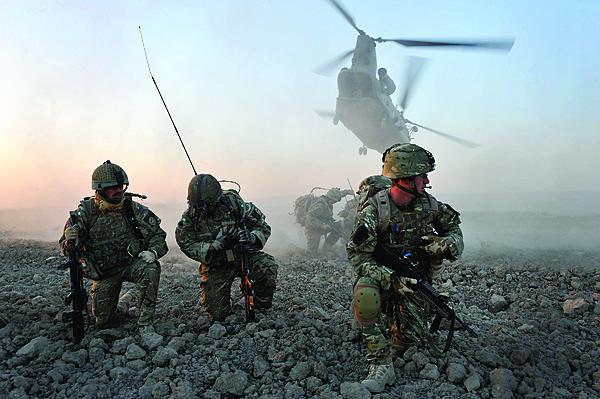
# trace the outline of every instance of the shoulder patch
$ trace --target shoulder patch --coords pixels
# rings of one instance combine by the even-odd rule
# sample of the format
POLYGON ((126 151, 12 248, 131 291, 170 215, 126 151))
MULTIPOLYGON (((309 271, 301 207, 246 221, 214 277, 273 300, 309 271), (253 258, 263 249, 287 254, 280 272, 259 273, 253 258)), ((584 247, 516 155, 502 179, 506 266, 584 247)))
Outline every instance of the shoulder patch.
POLYGON ((369 236, 368 227, 363 223, 355 229, 353 233, 352 232, 351 240, 356 246, 360 246, 368 237, 369 236))

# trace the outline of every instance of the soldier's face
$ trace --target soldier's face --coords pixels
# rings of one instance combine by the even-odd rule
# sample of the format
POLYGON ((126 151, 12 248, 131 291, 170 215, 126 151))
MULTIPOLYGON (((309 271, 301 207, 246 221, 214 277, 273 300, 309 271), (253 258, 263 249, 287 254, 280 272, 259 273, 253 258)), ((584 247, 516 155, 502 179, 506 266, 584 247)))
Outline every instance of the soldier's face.
POLYGON ((423 194, 425 191, 426 187, 429 183, 428 175, 426 174, 421 174, 423 175, 416 176, 414 179, 415 185, 415 189, 418 194, 423 194))
POLYGON ((110 202, 119 202, 121 199, 123 195, 123 186, 119 185, 118 186, 114 186, 105 188, 103 191, 103 196, 110 202))

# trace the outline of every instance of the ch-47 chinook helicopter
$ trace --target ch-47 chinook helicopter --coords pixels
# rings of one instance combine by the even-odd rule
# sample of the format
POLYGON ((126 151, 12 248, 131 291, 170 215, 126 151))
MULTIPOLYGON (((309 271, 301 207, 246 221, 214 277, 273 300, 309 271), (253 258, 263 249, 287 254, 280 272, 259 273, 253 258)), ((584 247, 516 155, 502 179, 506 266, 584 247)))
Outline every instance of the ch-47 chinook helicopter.
POLYGON ((408 120, 404 115, 414 85, 425 63, 424 59, 411 56, 403 92, 399 93, 398 108, 389 97, 397 89, 384 67, 377 70, 376 43, 392 42, 407 47, 459 47, 488 49, 510 51, 514 41, 441 41, 373 38, 358 27, 350 14, 335 0, 328 0, 332 5, 358 33, 355 48, 343 53, 318 69, 317 73, 324 74, 337 66, 352 55, 352 60, 350 68, 345 67, 340 70, 337 79, 339 94, 337 98, 335 112, 325 111, 316 111, 320 116, 333 119, 333 123, 337 125, 339 121, 356 135, 363 144, 358 153, 365 156, 368 147, 381 153, 393 144, 410 142, 411 134, 422 128, 468 147, 477 147, 477 144, 408 120))

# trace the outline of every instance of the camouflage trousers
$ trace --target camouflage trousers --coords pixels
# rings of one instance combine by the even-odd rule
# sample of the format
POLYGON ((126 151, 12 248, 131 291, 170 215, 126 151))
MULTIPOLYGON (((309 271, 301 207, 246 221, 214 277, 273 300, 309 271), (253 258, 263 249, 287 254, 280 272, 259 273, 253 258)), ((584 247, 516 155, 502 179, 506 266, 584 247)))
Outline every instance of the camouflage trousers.
POLYGON ((332 250, 334 246, 340 238, 340 234, 335 231, 328 233, 324 233, 320 230, 306 229, 305 234, 307 242, 307 252, 311 255, 316 256, 319 251, 319 246, 321 239, 321 237, 325 236, 325 239, 322 250, 326 252, 332 250))
MULTIPOLYGON (((207 310, 212 320, 223 321, 231 311, 231 287, 235 279, 241 276, 241 265, 237 262, 221 264, 200 264, 201 286, 201 296, 202 304, 207 310)), ((272 256, 264 252, 257 252, 250 254, 250 261, 252 265, 252 273, 254 280, 254 304, 256 309, 267 309, 271 307, 274 292, 276 288, 276 284, 278 265, 272 256)))
POLYGON ((393 349, 398 353, 403 353, 411 346, 423 343, 429 342, 430 336, 428 329, 428 313, 424 299, 417 294, 411 295, 401 295, 392 290, 381 291, 381 312, 374 324, 361 327, 362 338, 367 350, 367 361, 376 364, 388 363, 392 361, 393 349))
POLYGON ((151 325, 154 320, 154 315, 157 299, 158 289, 160 277, 160 263, 157 261, 153 263, 149 264, 141 259, 135 259, 132 264, 127 267, 117 275, 99 280, 93 282, 91 293, 92 299, 92 311, 96 320, 96 325, 99 329, 105 327, 113 320, 116 310, 123 281, 136 283, 136 296, 139 312, 138 325, 141 326, 151 325))

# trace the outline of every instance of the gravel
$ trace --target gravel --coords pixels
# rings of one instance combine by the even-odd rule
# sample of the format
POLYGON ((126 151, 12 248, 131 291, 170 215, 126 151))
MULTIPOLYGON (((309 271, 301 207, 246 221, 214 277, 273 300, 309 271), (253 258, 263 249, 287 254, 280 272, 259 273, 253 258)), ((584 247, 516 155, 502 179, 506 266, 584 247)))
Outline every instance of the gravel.
MULTIPOLYGON (((367 369, 364 347, 352 322, 351 298, 353 278, 350 268, 342 256, 318 260, 309 258, 297 250, 279 255, 281 266, 273 310, 258 313, 256 323, 245 324, 236 283, 233 290, 234 312, 224 322, 211 324, 200 306, 198 266, 174 249, 163 259, 156 333, 137 335, 134 307, 116 328, 98 331, 90 327, 80 345, 70 341, 70 328, 59 321, 66 308, 62 300, 69 288, 68 273, 58 268, 62 261, 55 244, 4 238, 0 240, 0 337, 0 397, 17 398, 37 397, 130 398, 186 397, 211 398, 455 398, 595 398, 600 396, 600 303, 600 253, 579 251, 525 250, 483 250, 465 255, 462 260, 446 267, 436 287, 449 294, 456 313, 479 334, 475 339, 457 329, 451 350, 442 357, 435 357, 424 347, 414 347, 395 359, 397 382, 384 393, 372 395, 359 384, 367 369)), ((123 289, 134 287, 126 282, 123 289)), ((447 334, 441 330, 440 341, 447 334)))

